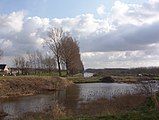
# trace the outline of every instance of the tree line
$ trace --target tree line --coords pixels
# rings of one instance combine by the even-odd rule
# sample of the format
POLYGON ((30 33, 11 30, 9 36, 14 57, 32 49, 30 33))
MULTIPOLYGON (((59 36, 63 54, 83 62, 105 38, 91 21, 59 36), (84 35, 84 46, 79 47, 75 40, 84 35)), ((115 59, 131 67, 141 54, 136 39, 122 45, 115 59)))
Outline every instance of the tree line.
POLYGON ((39 72, 51 72, 51 71, 56 69, 56 62, 54 58, 55 57, 48 56, 47 54, 45 55, 41 54, 43 53, 41 52, 37 50, 38 51, 32 52, 26 52, 26 54, 24 55, 15 56, 13 59, 13 62, 17 70, 18 70, 18 73, 19 75, 21 70, 21 74, 27 74, 32 73, 32 74, 34 73, 35 74, 39 72))
POLYGON ((113 76, 122 76, 129 75, 138 76, 139 74, 143 74, 141 75, 150 77, 157 76, 159 75, 159 67, 140 67, 136 68, 111 68, 95 69, 87 69, 84 71, 94 73, 97 75, 113 76))
POLYGON ((50 72, 54 70, 58 70, 59 76, 63 75, 61 73, 62 70, 66 70, 67 75, 73 75, 83 71, 84 69, 83 64, 81 60, 80 51, 78 43, 70 34, 71 33, 66 32, 61 28, 50 28, 47 34, 47 37, 44 44, 48 47, 51 53, 50 55, 42 55, 44 54, 39 51, 31 52, 26 52, 26 54, 25 55, 17 56, 13 59, 13 62, 15 66, 18 70, 21 70, 22 74, 28 73, 29 68, 30 69, 34 70, 35 74, 39 71, 42 70, 47 70, 50 72))

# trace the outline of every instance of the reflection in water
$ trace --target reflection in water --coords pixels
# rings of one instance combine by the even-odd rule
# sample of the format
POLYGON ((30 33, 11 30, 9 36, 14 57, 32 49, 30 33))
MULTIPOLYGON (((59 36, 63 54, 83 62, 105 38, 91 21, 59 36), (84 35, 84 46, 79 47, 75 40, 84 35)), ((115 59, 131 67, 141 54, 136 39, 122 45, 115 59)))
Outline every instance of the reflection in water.
POLYGON ((4 111, 10 115, 5 118, 6 119, 11 118, 15 118, 19 117, 25 113, 28 112, 40 112, 44 110, 45 109, 49 109, 51 105, 52 106, 54 102, 58 101, 58 103, 62 104, 67 109, 73 110, 74 112, 78 109, 79 105, 79 103, 84 102, 90 100, 95 100, 101 98, 109 98, 113 96, 111 95, 118 95, 126 92, 132 90, 133 85, 125 84, 120 84, 114 83, 110 84, 104 83, 91 83, 89 84, 78 84, 70 87, 65 90, 52 93, 25 97, 21 97, 11 100, 6 101, 2 103, 2 108, 4 111))
POLYGON ((80 90, 78 85, 74 85, 70 87, 66 90, 66 99, 64 100, 65 102, 64 106, 69 109, 77 110, 76 109, 76 108, 78 105, 79 100, 80 102, 79 98, 79 94, 80 90))
POLYGON ((13 118, 18 117, 24 113, 29 112, 39 112, 43 110, 45 109, 43 108, 49 108, 57 98, 58 96, 61 100, 63 96, 62 95, 64 94, 60 94, 63 92, 58 92, 58 93, 43 95, 39 95, 26 97, 22 97, 15 100, 9 101, 2 104, 4 112, 8 113, 11 116, 7 116, 10 118, 15 117, 13 118))

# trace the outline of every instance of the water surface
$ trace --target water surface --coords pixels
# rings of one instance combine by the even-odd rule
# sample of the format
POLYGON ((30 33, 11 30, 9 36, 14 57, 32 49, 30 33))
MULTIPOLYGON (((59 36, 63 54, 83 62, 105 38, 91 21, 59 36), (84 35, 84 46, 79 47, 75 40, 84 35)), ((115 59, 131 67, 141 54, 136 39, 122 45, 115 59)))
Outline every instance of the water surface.
POLYGON ((133 84, 129 84, 107 83, 89 83, 85 84, 78 84, 70 87, 62 91, 58 91, 53 93, 37 95, 24 97, 20 97, 15 99, 8 99, 7 101, 3 102, 1 106, 4 112, 8 113, 10 115, 6 117, 5 120, 12 118, 16 118, 21 117, 24 113, 31 112, 40 112, 46 109, 50 108, 50 106, 52 106, 54 102, 57 102, 62 104, 68 109, 77 110, 80 103, 83 102, 90 101, 102 98, 106 98, 110 99, 112 96, 116 96, 122 94, 124 94, 128 92, 132 92, 133 90, 134 85, 133 84))

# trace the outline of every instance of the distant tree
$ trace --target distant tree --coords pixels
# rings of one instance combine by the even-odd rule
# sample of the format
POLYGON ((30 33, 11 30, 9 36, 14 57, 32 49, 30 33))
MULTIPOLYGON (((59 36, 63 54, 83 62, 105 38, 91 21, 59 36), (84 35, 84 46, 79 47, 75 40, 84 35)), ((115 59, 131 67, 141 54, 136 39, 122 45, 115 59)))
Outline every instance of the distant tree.
POLYGON ((19 74, 19 70, 23 71, 22 72, 22 74, 24 74, 24 70, 26 65, 26 62, 25 57, 21 56, 16 56, 15 58, 14 56, 13 62, 15 66, 18 70, 18 74, 19 74))
POLYGON ((72 37, 69 35, 65 36, 61 41, 60 48, 60 57, 62 61, 65 65, 67 72, 67 74, 75 74, 79 72, 83 71, 83 65, 81 60, 79 47, 77 41, 72 37))
POLYGON ((60 44, 62 39, 64 38, 65 34, 65 32, 61 29, 63 28, 50 28, 50 30, 48 32, 48 37, 49 38, 45 39, 45 42, 48 47, 53 53, 54 55, 52 56, 55 56, 58 68, 59 76, 61 76, 61 67, 60 63, 61 65, 60 56, 60 44))
POLYGON ((44 58, 42 53, 41 52, 37 50, 36 53, 36 58, 37 64, 37 68, 39 68, 39 69, 43 67, 42 65, 43 61, 44 58))
POLYGON ((0 60, 2 58, 3 54, 3 50, 1 48, 0 50, 0 60))
POLYGON ((29 52, 29 50, 26 54, 27 62, 27 66, 28 68, 32 68, 32 70, 34 70, 35 75, 37 71, 37 69, 38 69, 42 68, 42 64, 43 56, 41 52, 37 50, 33 52, 29 52))
POLYGON ((56 61, 54 57, 49 57, 51 56, 46 55, 43 60, 43 65, 44 63, 45 68, 49 70, 50 73, 51 71, 52 70, 56 69, 56 61))

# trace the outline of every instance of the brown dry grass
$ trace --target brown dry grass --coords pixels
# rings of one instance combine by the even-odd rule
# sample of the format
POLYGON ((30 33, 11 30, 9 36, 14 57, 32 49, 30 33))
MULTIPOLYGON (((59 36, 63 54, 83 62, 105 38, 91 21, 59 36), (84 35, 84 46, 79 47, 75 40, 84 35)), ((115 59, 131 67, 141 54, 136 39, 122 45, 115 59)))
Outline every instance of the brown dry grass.
POLYGON ((132 95, 126 94, 128 95, 118 96, 120 97, 115 97, 110 100, 106 99, 100 99, 93 101, 81 104, 80 110, 78 111, 82 112, 80 114, 88 115, 90 116, 94 115, 92 116, 103 115, 114 115, 118 113, 125 112, 133 109, 144 103, 146 101, 146 97, 145 96, 137 95, 138 94, 134 95, 132 95))
POLYGON ((63 105, 58 104, 58 102, 55 102, 51 110, 51 113, 53 120, 56 120, 67 116, 66 115, 65 107, 61 106, 63 105))
POLYGON ((67 110, 66 112, 65 107, 62 106, 64 105, 62 105, 55 101, 56 102, 54 102, 52 107, 49 108, 51 109, 47 109, 42 112, 38 113, 29 112, 24 114, 21 118, 18 119, 20 120, 57 120, 67 117, 66 114, 67 116, 67 110))
POLYGON ((44 77, 32 76, 20 76, 16 77, 12 76, 13 77, 1 77, 0 80, 0 98, 12 97, 28 95, 31 95, 43 92, 49 91, 53 91, 65 88, 71 84, 72 84, 71 82, 63 78, 57 77, 44 77))
POLYGON ((113 79, 117 82, 131 83, 136 83, 139 78, 135 76, 112 76, 113 79))
POLYGON ((89 102, 83 103, 80 104, 78 109, 76 110, 78 111, 71 111, 71 113, 62 105, 57 102, 53 103, 53 106, 48 110, 46 110, 40 113, 29 113, 24 116, 23 117, 21 120, 42 120, 57 120, 67 118, 77 118, 83 116, 95 117, 99 116, 116 115, 120 113, 125 113, 134 109, 135 108, 139 107, 141 105, 146 101, 146 97, 145 96, 137 95, 139 94, 134 95, 126 94, 128 95, 118 96, 120 97, 115 97, 109 100, 107 99, 100 99, 89 102))

